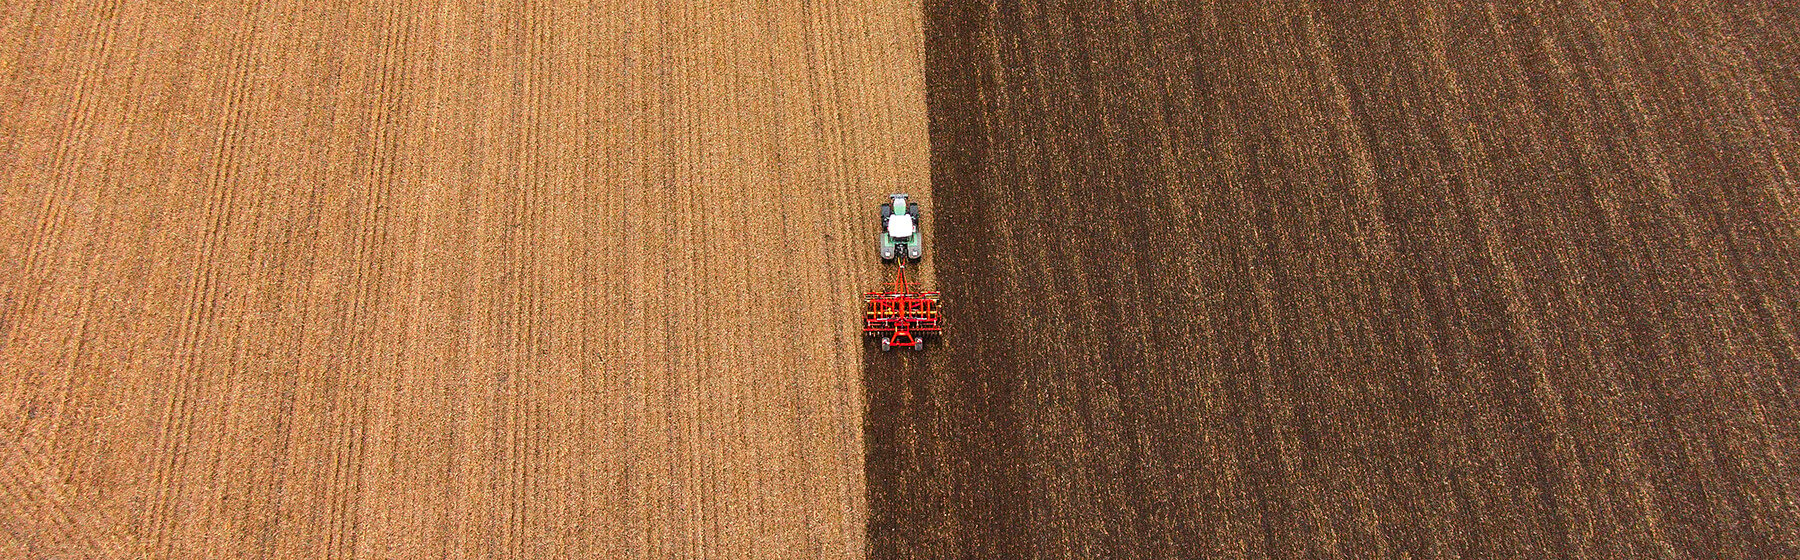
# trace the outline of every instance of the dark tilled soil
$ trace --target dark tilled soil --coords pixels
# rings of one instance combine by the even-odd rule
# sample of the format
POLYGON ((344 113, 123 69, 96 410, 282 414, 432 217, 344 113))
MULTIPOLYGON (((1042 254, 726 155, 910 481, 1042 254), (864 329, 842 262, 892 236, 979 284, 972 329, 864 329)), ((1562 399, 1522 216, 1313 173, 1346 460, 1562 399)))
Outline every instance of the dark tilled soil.
POLYGON ((1783 3, 1736 5, 1353 3, 977 3, 940 0, 925 7, 938 287, 946 293, 948 340, 928 353, 867 356, 870 546, 874 558, 1387 557, 1787 558, 1800 554, 1800 187, 1799 18, 1783 3))

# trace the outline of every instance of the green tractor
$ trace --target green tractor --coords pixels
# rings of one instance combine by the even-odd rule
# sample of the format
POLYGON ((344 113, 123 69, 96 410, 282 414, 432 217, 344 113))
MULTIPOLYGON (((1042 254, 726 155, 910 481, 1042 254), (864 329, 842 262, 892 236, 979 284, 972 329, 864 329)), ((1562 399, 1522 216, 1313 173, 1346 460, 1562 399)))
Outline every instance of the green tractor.
POLYGON ((880 256, 884 263, 902 257, 915 261, 922 257, 922 234, 919 229, 922 224, 919 204, 908 202, 906 193, 897 193, 890 196, 891 201, 880 206, 881 227, 880 256))

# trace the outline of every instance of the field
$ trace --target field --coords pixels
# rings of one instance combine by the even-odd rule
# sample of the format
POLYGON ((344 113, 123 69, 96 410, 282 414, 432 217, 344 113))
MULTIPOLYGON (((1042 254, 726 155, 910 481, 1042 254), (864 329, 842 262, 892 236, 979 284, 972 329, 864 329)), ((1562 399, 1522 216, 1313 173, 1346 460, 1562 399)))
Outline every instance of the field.
POLYGON ((1800 558, 1800 83, 1800 14, 1783 2, 1130 2, 810 1, 257 3, 97 1, 0 4, 0 558, 781 558, 1800 558), (885 278, 874 257, 872 206, 892 191, 910 192, 928 208, 922 280, 945 293, 947 338, 926 352, 875 352, 859 333, 860 294, 885 278))
POLYGON ((950 345, 915 362, 869 359, 870 550, 876 558, 1790 558, 1800 555, 1800 311, 1800 190, 1797 186, 1800 22, 1788 4, 1329 2, 974 3, 945 0, 926 3, 926 43, 940 287, 946 291, 950 345))
POLYGON ((3 558, 445 557, 860 557, 865 539, 858 293, 879 283, 867 215, 881 195, 898 190, 929 197, 919 6, 884 2, 369 3, 365 7, 281 0, 270 3, 35 2, 0 7, 0 554, 3 558))

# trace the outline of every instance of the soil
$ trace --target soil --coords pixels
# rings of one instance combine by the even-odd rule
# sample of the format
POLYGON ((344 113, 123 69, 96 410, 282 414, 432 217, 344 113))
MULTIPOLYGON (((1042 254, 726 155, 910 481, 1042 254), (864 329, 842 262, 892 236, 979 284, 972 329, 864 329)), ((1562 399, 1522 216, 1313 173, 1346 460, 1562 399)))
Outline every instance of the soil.
POLYGON ((916 3, 852 2, 390 2, 351 7, 314 2, 29 2, 0 6, 0 496, 0 558, 387 557, 391 558, 860 557, 865 549, 859 294, 879 284, 872 212, 887 193, 904 190, 929 201, 920 11, 916 3))
POLYGON ((1800 215, 1796 215, 1800 20, 1787 4, 1327 2, 935 2, 926 3, 927 76, 938 262, 948 342, 923 356, 866 357, 870 556, 875 558, 1535 558, 1792 557, 1800 554, 1800 343, 1800 215))

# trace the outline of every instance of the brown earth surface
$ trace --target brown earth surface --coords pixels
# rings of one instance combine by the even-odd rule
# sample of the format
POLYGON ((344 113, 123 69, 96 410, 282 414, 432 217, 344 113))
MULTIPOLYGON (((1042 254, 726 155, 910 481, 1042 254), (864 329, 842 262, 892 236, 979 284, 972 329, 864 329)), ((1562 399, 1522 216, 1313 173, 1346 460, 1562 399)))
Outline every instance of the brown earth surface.
POLYGON ((857 294, 879 283, 869 218, 882 194, 903 189, 928 198, 921 32, 917 3, 789 2, 479 2, 13 2, 0 7, 0 510, 0 558, 449 557, 855 557, 863 554, 865 513, 857 294))
POLYGON ((1800 223, 1800 73, 1800 22, 1791 3, 1133 2, 931 2, 925 8, 937 253, 949 341, 935 353, 867 357, 871 557, 882 558, 1800 558, 1800 223))

